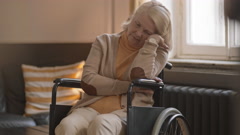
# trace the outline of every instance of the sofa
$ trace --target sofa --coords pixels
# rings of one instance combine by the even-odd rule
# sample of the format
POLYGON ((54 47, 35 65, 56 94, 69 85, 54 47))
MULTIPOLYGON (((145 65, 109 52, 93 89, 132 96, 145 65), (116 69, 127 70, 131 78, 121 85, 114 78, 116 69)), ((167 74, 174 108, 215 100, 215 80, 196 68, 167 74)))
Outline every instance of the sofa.
POLYGON ((32 65, 34 66, 43 67, 62 66, 75 63, 86 59, 91 47, 91 43, 36 43, 33 44, 30 43, 26 44, 0 44, 0 128, 25 127, 40 125, 44 125, 49 124, 49 112, 40 113, 28 116, 25 115, 25 107, 26 103, 25 86, 22 69, 22 64, 32 65))

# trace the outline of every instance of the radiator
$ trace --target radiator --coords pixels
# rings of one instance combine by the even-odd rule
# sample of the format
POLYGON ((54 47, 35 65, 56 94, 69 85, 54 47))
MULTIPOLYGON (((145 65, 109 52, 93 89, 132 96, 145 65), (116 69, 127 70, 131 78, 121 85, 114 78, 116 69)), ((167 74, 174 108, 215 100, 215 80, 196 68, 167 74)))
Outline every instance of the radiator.
POLYGON ((190 125, 192 134, 195 135, 231 135, 231 120, 232 112, 231 105, 235 96, 237 93, 232 90, 227 90, 215 89, 195 87, 185 86, 169 85, 165 84, 163 95, 161 95, 162 99, 159 105, 166 107, 174 107, 180 110, 185 117, 188 121, 190 125))

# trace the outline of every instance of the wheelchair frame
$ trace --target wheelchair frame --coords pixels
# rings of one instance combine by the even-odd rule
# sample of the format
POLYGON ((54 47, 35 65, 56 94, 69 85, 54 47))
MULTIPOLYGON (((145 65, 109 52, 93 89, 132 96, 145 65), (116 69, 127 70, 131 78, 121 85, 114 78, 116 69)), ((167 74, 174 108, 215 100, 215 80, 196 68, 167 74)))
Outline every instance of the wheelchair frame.
MULTIPOLYGON (((129 87, 127 97, 127 135, 144 135, 148 134, 157 135, 159 134, 164 135, 168 135, 168 134, 172 135, 172 125, 178 118, 177 125, 181 125, 177 127, 179 129, 174 129, 173 128, 174 132, 182 128, 187 131, 184 135, 190 135, 190 128, 187 121, 181 113, 181 112, 174 108, 169 108, 165 109, 164 107, 159 107, 160 103, 159 99, 163 99, 160 96, 163 91, 164 83, 162 82, 157 83, 153 80, 147 79, 139 79, 132 81, 129 87), (155 100, 153 107, 140 107, 132 106, 131 101, 132 89, 134 86, 139 87, 143 87, 153 89, 154 93, 153 97, 155 100), (141 120, 148 121, 148 124, 141 122, 141 120), (148 116, 148 119, 142 119, 147 116, 148 116), (178 124, 179 119, 182 125, 178 124)), ((56 99, 57 89, 59 86, 62 87, 81 88, 81 80, 77 79, 63 78, 59 78, 54 81, 54 85, 52 91, 52 102, 50 106, 50 114, 49 135, 55 135, 54 131, 56 127, 64 117, 66 117, 68 113, 72 106, 68 105, 56 105, 56 99)), ((172 65, 169 63, 167 63, 166 68, 171 69, 172 65)), ((164 75, 162 70, 159 77, 163 79, 164 75)), ((178 131, 179 133, 182 132, 178 131)))

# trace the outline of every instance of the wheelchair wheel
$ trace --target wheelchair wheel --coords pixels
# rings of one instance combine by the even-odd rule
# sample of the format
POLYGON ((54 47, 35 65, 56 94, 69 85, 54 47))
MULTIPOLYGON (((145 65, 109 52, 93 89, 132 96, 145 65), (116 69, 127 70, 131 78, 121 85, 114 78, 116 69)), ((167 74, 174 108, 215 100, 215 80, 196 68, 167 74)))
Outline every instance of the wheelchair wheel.
POLYGON ((164 110, 161 112, 156 121, 152 131, 152 135, 190 135, 190 129, 188 124, 186 120, 182 114, 181 113, 181 112, 174 108, 168 108, 164 110))

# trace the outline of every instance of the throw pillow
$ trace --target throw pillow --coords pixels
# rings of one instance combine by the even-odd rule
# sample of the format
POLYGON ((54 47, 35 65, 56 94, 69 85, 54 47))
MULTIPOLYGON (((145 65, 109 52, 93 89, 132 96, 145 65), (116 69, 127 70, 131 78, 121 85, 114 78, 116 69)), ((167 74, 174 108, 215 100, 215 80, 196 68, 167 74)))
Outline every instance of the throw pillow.
MULTIPOLYGON (((49 108, 51 101, 53 82, 56 78, 76 78, 81 79, 83 67, 84 63, 85 65, 85 60, 77 63, 69 65, 62 66, 48 67, 38 67, 30 65, 27 65, 23 64, 22 67, 23 75, 25 83, 26 107, 25 105, 25 115, 30 115, 45 112, 49 112, 49 108)), ((80 98, 80 93, 81 89, 74 88, 60 87, 59 86, 57 93, 57 104, 68 105, 72 105, 76 103, 80 98)))

